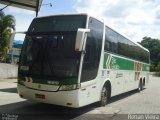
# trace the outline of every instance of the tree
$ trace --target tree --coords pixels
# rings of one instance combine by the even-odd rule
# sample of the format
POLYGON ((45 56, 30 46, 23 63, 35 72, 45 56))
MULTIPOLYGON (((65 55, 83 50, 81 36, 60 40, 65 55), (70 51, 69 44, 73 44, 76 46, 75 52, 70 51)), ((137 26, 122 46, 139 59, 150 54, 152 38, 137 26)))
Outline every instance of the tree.
POLYGON ((160 71, 160 40, 158 39, 154 39, 150 37, 144 37, 142 41, 139 43, 150 51, 151 66, 151 71, 160 71))
POLYGON ((1 10, 0 12, 0 50, 1 56, 3 56, 7 54, 7 52, 9 44, 9 39, 12 31, 15 30, 15 18, 11 15, 5 15, 1 10))

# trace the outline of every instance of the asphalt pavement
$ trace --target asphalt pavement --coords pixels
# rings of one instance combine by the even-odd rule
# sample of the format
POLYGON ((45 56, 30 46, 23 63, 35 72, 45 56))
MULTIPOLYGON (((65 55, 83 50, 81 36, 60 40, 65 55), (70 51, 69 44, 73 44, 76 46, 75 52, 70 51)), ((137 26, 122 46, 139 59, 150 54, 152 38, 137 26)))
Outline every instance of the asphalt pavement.
POLYGON ((125 119, 129 120, 129 119, 133 120, 135 119, 160 120, 160 78, 150 76, 150 81, 148 87, 143 90, 144 91, 138 92, 135 90, 119 95, 115 97, 111 98, 109 104, 104 107, 97 107, 96 104, 92 104, 78 109, 58 106, 47 104, 34 102, 32 101, 22 99, 18 96, 16 87, 17 85, 17 80, 15 79, 1 79, 0 82, 0 120, 36 120, 34 119, 41 120, 63 120, 67 119, 78 120, 109 120, 125 120, 125 119))

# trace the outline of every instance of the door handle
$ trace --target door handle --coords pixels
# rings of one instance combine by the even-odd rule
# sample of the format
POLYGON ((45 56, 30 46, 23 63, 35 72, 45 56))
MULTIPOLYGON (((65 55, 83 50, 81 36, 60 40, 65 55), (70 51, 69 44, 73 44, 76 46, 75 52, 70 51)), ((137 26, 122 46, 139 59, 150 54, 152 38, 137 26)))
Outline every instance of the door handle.
POLYGON ((92 88, 96 88, 96 86, 92 86, 92 88))

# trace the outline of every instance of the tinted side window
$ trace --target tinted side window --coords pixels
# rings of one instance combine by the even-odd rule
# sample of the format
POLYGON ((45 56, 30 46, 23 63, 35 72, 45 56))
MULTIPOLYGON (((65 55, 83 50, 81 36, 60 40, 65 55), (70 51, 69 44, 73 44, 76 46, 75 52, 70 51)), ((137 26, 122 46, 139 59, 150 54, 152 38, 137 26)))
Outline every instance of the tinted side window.
POLYGON ((134 43, 113 30, 106 26, 105 29, 106 29, 105 36, 105 45, 104 49, 105 51, 109 51, 109 52, 117 54, 133 59, 143 62, 149 63, 149 53, 138 46, 134 43))
POLYGON ((105 51, 108 51, 113 53, 117 53, 118 51, 117 50, 118 46, 117 41, 118 43, 118 35, 111 29, 107 27, 106 26, 105 39, 105 51))
POLYGON ((146 51, 142 49, 138 46, 137 46, 135 50, 135 59, 146 63, 149 63, 149 52, 146 51))
POLYGON ((128 45, 124 38, 121 36, 120 35, 118 42, 118 54, 120 55, 127 56, 128 45), (127 52, 124 52, 125 51, 127 52))
POLYGON ((101 53, 102 46, 103 32, 103 23, 102 23, 99 21, 93 18, 90 18, 89 21, 89 29, 91 30, 89 34, 88 32, 86 43, 86 52, 83 62, 82 71, 81 82, 83 82, 95 79, 96 75, 97 76, 99 65, 101 53))

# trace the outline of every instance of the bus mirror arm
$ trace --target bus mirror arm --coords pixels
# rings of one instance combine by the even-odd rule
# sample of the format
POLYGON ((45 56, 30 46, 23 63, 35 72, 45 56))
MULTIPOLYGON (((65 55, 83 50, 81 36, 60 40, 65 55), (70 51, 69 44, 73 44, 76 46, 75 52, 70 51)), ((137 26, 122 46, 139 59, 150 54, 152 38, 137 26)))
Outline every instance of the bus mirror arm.
POLYGON ((88 32, 89 34, 90 30, 90 29, 79 28, 77 32, 75 44, 75 51, 77 51, 81 52, 86 50, 82 50, 84 49, 83 46, 85 44, 85 40, 88 32))

